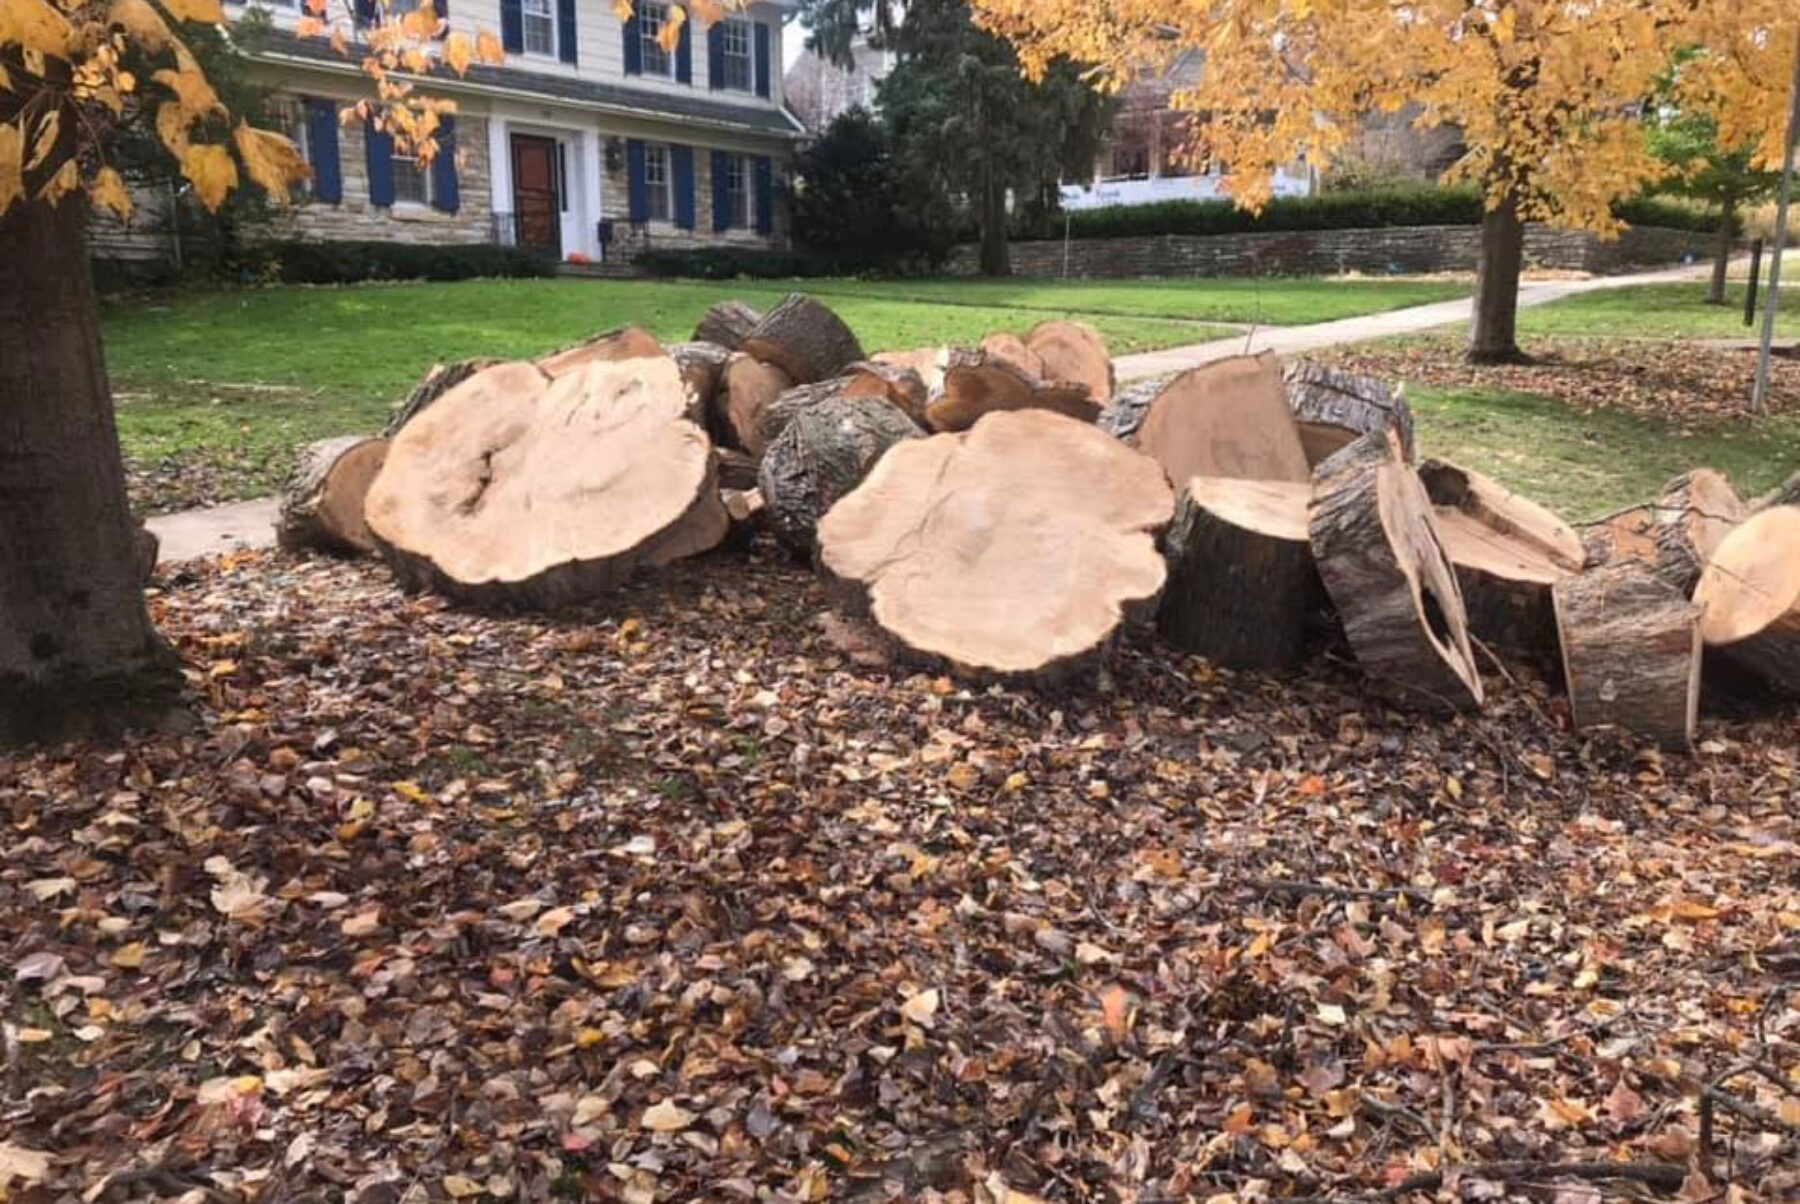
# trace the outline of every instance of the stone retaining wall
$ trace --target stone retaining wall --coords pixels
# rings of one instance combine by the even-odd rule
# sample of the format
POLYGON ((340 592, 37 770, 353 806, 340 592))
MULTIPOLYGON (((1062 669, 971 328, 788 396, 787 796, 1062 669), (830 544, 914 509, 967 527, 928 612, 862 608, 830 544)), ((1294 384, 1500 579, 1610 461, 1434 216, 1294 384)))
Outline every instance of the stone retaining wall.
MULTIPOLYGON (((1170 235, 1070 241, 1066 274, 1079 278, 1250 276, 1313 276, 1354 272, 1373 275, 1474 271, 1480 258, 1478 226, 1427 226, 1205 236, 1170 235)), ((1655 227, 1632 227, 1611 243, 1589 233, 1532 225, 1527 227, 1525 255, 1529 266, 1603 273, 1676 263, 1690 255, 1702 261, 1711 255, 1716 235, 1655 227)), ((1015 242, 1010 249, 1013 274, 1029 278, 1061 278, 1064 274, 1065 245, 1060 241, 1015 242)), ((946 267, 951 274, 972 275, 978 271, 978 247, 958 246, 946 267)))

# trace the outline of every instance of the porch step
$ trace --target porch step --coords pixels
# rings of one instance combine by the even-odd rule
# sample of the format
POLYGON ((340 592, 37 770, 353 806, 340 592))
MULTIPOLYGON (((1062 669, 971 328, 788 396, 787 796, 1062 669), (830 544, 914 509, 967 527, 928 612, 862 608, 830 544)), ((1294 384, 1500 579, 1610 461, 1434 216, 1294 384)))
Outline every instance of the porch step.
POLYGON ((642 278, 645 273, 630 263, 597 263, 581 264, 564 262, 558 265, 556 274, 560 277, 603 279, 625 279, 642 278))

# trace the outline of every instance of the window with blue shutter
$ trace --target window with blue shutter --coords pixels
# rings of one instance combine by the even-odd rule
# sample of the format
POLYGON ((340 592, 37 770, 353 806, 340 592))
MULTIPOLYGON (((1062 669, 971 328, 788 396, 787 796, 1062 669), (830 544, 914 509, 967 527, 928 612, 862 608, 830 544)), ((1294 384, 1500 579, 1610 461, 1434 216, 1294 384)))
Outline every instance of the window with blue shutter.
POLYGON ((730 153, 715 149, 711 154, 712 202, 713 228, 714 232, 723 232, 731 228, 731 196, 729 188, 730 153))
POLYGON ((360 26, 375 25, 379 18, 377 0, 355 0, 354 11, 356 23, 360 26))
POLYGON ((371 120, 365 127, 366 160, 370 204, 379 207, 393 206, 395 197, 393 166, 394 141, 390 133, 377 129, 371 120))
POLYGON ((633 15, 623 22, 623 52, 624 70, 627 75, 641 75, 643 71, 642 58, 642 37, 639 18, 634 7, 633 15))
POLYGON ((437 138, 438 149, 431 166, 432 176, 431 205, 438 210, 452 215, 460 208, 459 183, 457 165, 457 142, 454 116, 444 116, 437 138))
POLYGON ((310 98, 305 102, 308 155, 314 175, 311 190, 315 201, 338 205, 342 199, 342 184, 338 137, 339 115, 336 103, 328 99, 310 98))
POLYGON ((693 22, 689 20, 682 23, 678 37, 675 59, 675 78, 678 83, 692 84, 692 30, 693 22))
POLYGON ((649 205, 645 174, 645 145, 642 139, 628 139, 627 147, 629 219, 632 223, 640 224, 649 221, 649 205))
POLYGON ((571 65, 577 63, 577 46, 576 7, 575 0, 558 0, 558 51, 560 60, 571 65))
POLYGON ((439 21, 435 37, 441 39, 447 37, 449 30, 448 22, 450 13, 449 0, 433 0, 433 10, 439 21))
POLYGON ((772 160, 764 155, 754 158, 755 202, 756 207, 755 222, 757 232, 766 235, 772 233, 774 228, 774 197, 772 160))
POLYGON ((524 43, 522 0, 501 0, 500 6, 503 49, 508 53, 523 53, 524 43))
POLYGON ((679 228, 691 230, 696 228, 696 187, 693 150, 690 146, 676 145, 670 148, 672 165, 674 196, 674 222, 679 228))
POLYGON ((771 78, 770 74, 771 46, 770 27, 765 23, 757 21, 754 25, 754 62, 755 90, 757 95, 765 98, 771 96, 771 78))
POLYGON ((726 22, 722 20, 711 24, 707 34, 708 56, 708 77, 710 89, 717 90, 724 87, 725 63, 725 32, 726 22))

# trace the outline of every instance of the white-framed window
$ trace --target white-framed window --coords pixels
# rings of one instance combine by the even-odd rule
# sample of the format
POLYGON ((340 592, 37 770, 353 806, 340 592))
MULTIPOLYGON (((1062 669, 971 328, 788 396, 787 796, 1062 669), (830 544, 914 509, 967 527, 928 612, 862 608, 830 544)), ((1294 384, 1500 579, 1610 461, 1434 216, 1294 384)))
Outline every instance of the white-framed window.
POLYGON ((753 91, 755 87, 752 33, 751 22, 743 19, 727 19, 716 26, 722 41, 723 88, 734 90, 753 91))
POLYGON ((647 144, 645 148, 645 183, 649 216, 652 221, 671 221, 673 214, 673 181, 669 146, 661 144, 647 144))
POLYGON ((552 0, 521 0, 522 44, 525 53, 554 58, 558 55, 557 36, 557 22, 552 0))
POLYGON ((728 227, 732 229, 753 229, 755 225, 755 204, 752 183, 751 158, 745 155, 732 154, 725 157, 725 190, 728 206, 728 227))
MULTIPOLYGON (((305 163, 316 170, 310 139, 307 106, 302 102, 281 103, 274 111, 273 115, 278 131, 288 137, 305 163)), ((308 178, 297 181, 290 185, 290 199, 295 203, 304 203, 312 198, 312 179, 308 178)))
POLYGON ((645 1, 636 5, 636 14, 639 25, 642 70, 645 75, 673 77, 673 56, 664 49, 660 39, 668 19, 668 7, 666 3, 645 1))
POLYGON ((416 156, 396 150, 392 157, 392 174, 395 205, 408 205, 429 206, 432 201, 432 174, 429 168, 421 164, 416 156))

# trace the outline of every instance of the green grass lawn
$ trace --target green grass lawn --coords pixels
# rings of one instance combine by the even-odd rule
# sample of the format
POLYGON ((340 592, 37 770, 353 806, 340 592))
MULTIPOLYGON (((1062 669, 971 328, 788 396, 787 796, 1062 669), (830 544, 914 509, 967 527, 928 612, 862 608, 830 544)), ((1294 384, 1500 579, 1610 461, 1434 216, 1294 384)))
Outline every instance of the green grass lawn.
MULTIPOLYGON (((1716 339, 1753 339, 1760 333, 1760 315, 1755 328, 1742 325, 1743 284, 1728 286, 1726 306, 1706 305, 1708 286, 1703 281, 1641 285, 1581 294, 1520 311, 1519 329, 1522 339, 1535 335, 1716 339)), ((1800 337, 1800 288, 1783 290, 1776 330, 1784 338, 1800 337)))

